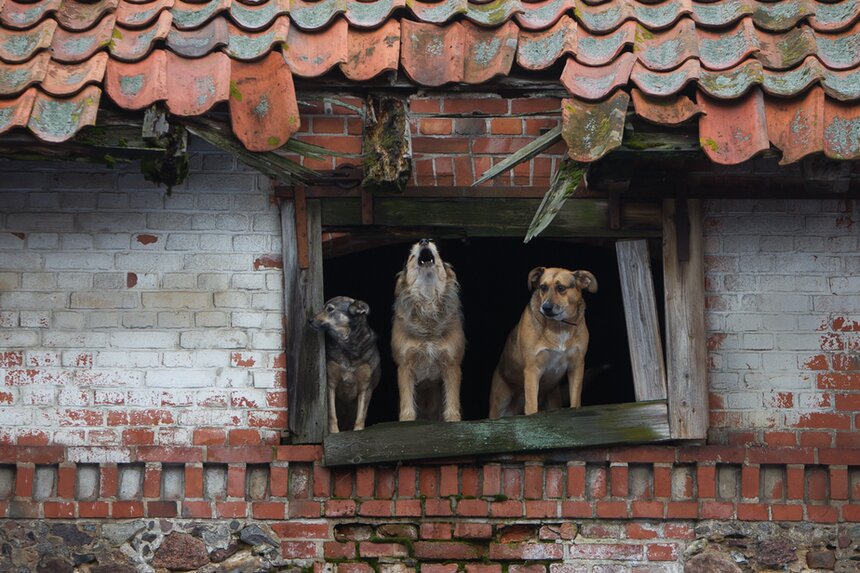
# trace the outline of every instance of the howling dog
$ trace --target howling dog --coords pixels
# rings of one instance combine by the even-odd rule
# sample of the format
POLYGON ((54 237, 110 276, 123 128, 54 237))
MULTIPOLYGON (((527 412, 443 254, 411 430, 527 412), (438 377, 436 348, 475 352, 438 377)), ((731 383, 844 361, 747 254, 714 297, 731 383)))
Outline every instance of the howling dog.
POLYGON ((566 269, 537 267, 529 271, 528 282, 532 295, 518 323, 510 333, 493 375, 490 394, 490 418, 512 415, 536 413, 539 409, 552 409, 561 407, 561 380, 566 373, 569 386, 570 407, 580 407, 584 368, 584 363, 589 337, 584 315, 585 307, 582 291, 597 292, 597 281, 591 272, 583 270, 570 271, 566 269))
POLYGON ((400 401, 399 419, 403 421, 420 419, 458 421, 461 417, 460 401, 461 365, 465 349, 465 340, 458 282, 452 266, 442 260, 434 242, 429 239, 422 239, 412 246, 403 270, 396 275, 394 313, 392 331, 392 354, 396 364, 400 401))
POLYGON ((329 433, 337 433, 342 425, 346 430, 351 422, 354 430, 364 429, 369 402, 373 391, 379 382, 381 373, 381 362, 377 344, 377 337, 367 324, 369 308, 366 302, 339 295, 327 301, 324 308, 309 321, 312 328, 325 333, 328 413, 329 433))

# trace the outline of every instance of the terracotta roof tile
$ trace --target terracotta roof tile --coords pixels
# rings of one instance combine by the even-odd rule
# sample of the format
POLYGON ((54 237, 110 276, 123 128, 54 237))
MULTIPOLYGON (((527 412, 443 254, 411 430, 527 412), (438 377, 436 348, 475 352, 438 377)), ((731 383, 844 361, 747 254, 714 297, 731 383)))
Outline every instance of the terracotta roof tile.
POLYGON ((166 79, 167 69, 167 52, 163 50, 155 50, 144 60, 134 63, 126 63, 113 59, 109 60, 106 68, 105 79, 105 89, 110 98, 119 106, 124 109, 137 110, 142 109, 167 98, 167 83, 166 79))
POLYGON ((46 76, 42 82, 41 89, 51 95, 59 97, 72 95, 78 92, 86 85, 100 83, 104 76, 108 55, 104 52, 99 52, 89 59, 79 64, 62 64, 52 60, 47 68, 46 76))
POLYGON ((684 95, 666 98, 651 98, 638 89, 632 88, 631 95, 635 110, 638 115, 654 123, 662 125, 678 125, 687 121, 701 112, 699 106, 688 97, 684 95))
POLYGON ((82 32, 67 31, 61 27, 57 27, 53 34, 51 45, 52 59, 64 63, 80 63, 93 56, 96 52, 112 43, 116 37, 114 33, 115 16, 109 15, 104 18, 92 29, 82 32))
POLYGON ((39 139, 48 142, 61 142, 67 140, 83 127, 95 124, 101 92, 97 86, 89 86, 79 93, 69 98, 56 98, 40 92, 36 93, 27 126, 39 139))
POLYGON ((56 12, 63 0, 42 0, 32 3, 17 2, 9 0, 3 4, 2 12, 0 10, 0 22, 5 27, 9 29, 25 29, 33 26, 44 19, 48 13, 56 12))
POLYGON ((699 119, 700 142, 705 153, 712 161, 721 164, 736 164, 747 160, 770 146, 767 136, 765 108, 763 94, 760 89, 755 88, 741 98, 729 101, 717 100, 699 93, 698 102, 704 113, 699 119))
POLYGON ((147 27, 140 29, 128 29, 117 26, 112 32, 112 39, 109 44, 111 56, 117 60, 129 62, 138 61, 147 56, 152 50, 158 41, 166 39, 171 30, 172 16, 169 11, 162 11, 154 22, 147 27))
POLYGON ((621 145, 627 109, 630 99, 626 92, 619 90, 610 98, 600 103, 588 103, 573 99, 562 100, 562 135, 569 147, 569 156, 576 161, 585 162, 595 161, 613 149, 621 145))
MULTIPOLYGON (((102 87, 119 107, 137 110, 162 100, 174 114, 198 115, 228 100, 235 128, 248 148, 261 149, 292 134, 292 126, 277 122, 255 123, 265 89, 284 89, 283 100, 271 104, 292 119, 292 74, 314 79, 337 68, 348 81, 363 82, 388 71, 402 70, 417 86, 441 86, 448 83, 482 84, 498 76, 561 69, 558 80, 572 95, 565 116, 589 121, 604 113, 612 114, 632 94, 635 112, 649 120, 673 126, 706 111, 699 121, 704 149, 717 162, 741 161, 770 144, 783 151, 785 161, 794 161, 811 152, 836 157, 857 157, 860 97, 860 0, 393 0, 35 0, 0 0, 0 133, 23 125, 48 142, 71 136, 90 118, 89 109, 99 104, 102 87), (815 136, 802 139, 783 128, 792 112, 807 120, 815 136), (258 102, 230 100, 230 86, 241 80, 258 102), (73 110, 75 116, 61 123, 54 118, 73 110)), ((616 128, 596 133, 578 132, 583 139, 570 145, 579 157, 598 157, 615 144, 619 133, 616 128)), ((568 126, 565 137, 573 142, 578 131, 568 126)))
POLYGON ((213 53, 199 59, 187 59, 166 51, 166 77, 167 107, 170 112, 182 116, 193 116, 202 115, 216 104, 227 100, 230 90, 231 59, 222 53, 213 53))
POLYGON ((276 53, 272 53, 259 62, 247 63, 232 61, 231 67, 230 112, 234 132, 240 141, 251 151, 270 151, 283 145, 300 127, 298 107, 295 99, 292 78, 289 71, 283 64, 282 56, 276 53))
POLYGON ((135 3, 124 0, 122 0, 117 9, 117 24, 126 28, 137 28, 149 26, 164 10, 169 10, 174 4, 174 0, 156 0, 144 3, 135 3))
POLYGON ((109 13, 113 13, 117 8, 118 0, 101 0, 94 2, 82 2, 75 0, 65 0, 61 5, 55 16, 60 26, 69 31, 83 31, 92 27, 101 20, 104 15, 109 13))
POLYGON ((169 49, 179 55, 190 58, 201 57, 222 47, 227 45, 229 41, 228 21, 219 18, 212 21, 200 28, 192 30, 180 30, 173 27, 167 37, 166 44, 169 49))

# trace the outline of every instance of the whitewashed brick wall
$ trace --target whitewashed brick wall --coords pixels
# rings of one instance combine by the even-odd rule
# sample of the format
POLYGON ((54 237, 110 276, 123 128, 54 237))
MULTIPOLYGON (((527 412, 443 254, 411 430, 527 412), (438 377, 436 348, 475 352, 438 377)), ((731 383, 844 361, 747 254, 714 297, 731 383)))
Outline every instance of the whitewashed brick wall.
POLYGON ((282 278, 279 212, 267 179, 238 164, 232 157, 192 141, 190 178, 170 194, 143 179, 136 165, 109 168, 76 163, 0 162, 0 443, 88 445, 230 443, 277 442, 285 421, 282 278))
POLYGON ((824 445, 857 446, 855 413, 860 402, 860 277, 860 217, 852 201, 719 201, 708 201, 706 216, 706 269, 707 311, 711 372, 712 441, 735 441, 781 445, 824 445))

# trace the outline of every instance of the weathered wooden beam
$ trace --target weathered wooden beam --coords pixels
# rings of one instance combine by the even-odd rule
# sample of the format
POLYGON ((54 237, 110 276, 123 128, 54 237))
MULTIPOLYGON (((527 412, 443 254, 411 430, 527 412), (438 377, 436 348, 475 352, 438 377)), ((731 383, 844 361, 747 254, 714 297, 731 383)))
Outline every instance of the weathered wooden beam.
POLYGON ((369 192, 388 191, 404 192, 411 174, 412 145, 405 100, 401 98, 389 97, 369 97, 367 105, 368 110, 365 117, 363 148, 364 177, 361 186, 369 192))
MULTIPOLYGON (((388 197, 374 197, 373 206, 374 223, 382 227, 412 227, 435 230, 436 236, 523 236, 529 226, 533 214, 540 203, 540 199, 495 198, 488 209, 486 199, 418 198, 388 197)), ((609 228, 609 201, 605 199, 572 199, 560 208, 552 222, 541 235, 545 237, 599 236, 627 236, 632 237, 659 236, 661 231, 659 202, 637 201, 624 201, 621 205, 622 226, 618 231, 609 228)), ((322 200, 322 213, 323 227, 329 230, 345 230, 362 226, 361 199, 355 198, 330 198, 322 200)))
POLYGON ((350 465, 410 460, 467 457, 503 453, 618 444, 640 444, 670 440, 666 403, 661 401, 599 406, 592 406, 575 409, 566 408, 525 416, 515 416, 492 420, 483 420, 451 423, 439 422, 394 422, 375 425, 360 431, 342 432, 326 436, 324 443, 324 465, 329 466, 350 465))
POLYGON ((286 346, 286 354, 291 360, 286 372, 288 397, 288 425, 293 443, 318 443, 322 441, 326 424, 324 345, 322 335, 308 326, 308 318, 323 305, 321 228, 320 223, 320 208, 318 200, 308 201, 306 218, 310 245, 310 267, 301 270, 298 260, 298 233, 296 227, 296 210, 293 201, 283 201, 281 208, 282 238, 285 282, 284 289, 285 311, 288 319, 286 346))
POLYGON ((705 440, 708 424, 707 378, 708 380, 704 316, 704 262, 703 229, 701 201, 697 199, 666 199, 663 208, 663 261, 666 326, 666 346, 668 399, 672 437, 678 439, 705 440), (688 228, 688 257, 685 262, 681 256, 677 213, 684 213, 688 228), (678 201, 686 201, 686 209, 679 208, 678 201))
POLYGON ((647 241, 643 240, 616 241, 616 249, 625 315, 636 401, 665 400, 667 396, 665 366, 654 287, 647 241))

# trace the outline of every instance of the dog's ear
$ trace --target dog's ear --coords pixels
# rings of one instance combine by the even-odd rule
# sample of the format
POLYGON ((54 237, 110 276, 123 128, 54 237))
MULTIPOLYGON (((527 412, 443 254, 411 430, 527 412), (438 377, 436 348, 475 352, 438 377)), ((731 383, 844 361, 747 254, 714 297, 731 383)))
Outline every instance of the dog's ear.
POLYGON ((405 287, 406 274, 405 271, 401 271, 396 274, 395 291, 394 293, 397 297, 405 287))
POLYGON ((348 310, 351 315, 368 315, 370 310, 369 306, 365 301, 356 300, 348 306, 348 310))
POLYGON ((536 267, 529 272, 528 279, 528 285, 529 291, 533 291, 537 287, 542 276, 545 270, 545 267, 536 267))
POLYGON ((453 267, 450 263, 444 262, 443 264, 444 270, 445 268, 446 273, 450 279, 456 281, 457 277, 453 267))
POLYGON ((595 293, 598 289, 598 285, 595 277, 591 272, 583 270, 578 270, 573 273, 575 280, 575 286, 581 290, 585 290, 590 293, 595 293))

